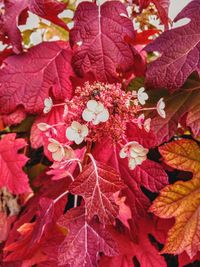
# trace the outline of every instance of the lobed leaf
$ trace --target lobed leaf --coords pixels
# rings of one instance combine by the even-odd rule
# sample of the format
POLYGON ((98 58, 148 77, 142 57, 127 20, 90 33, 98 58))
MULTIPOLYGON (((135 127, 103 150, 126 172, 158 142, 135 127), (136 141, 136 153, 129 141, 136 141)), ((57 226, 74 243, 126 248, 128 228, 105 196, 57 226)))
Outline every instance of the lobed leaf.
POLYGON ((174 21, 177 21, 181 19, 186 18, 190 19, 190 22, 187 24, 178 28, 172 29, 163 33, 153 42, 144 49, 149 52, 152 51, 156 51, 160 53, 160 57, 156 60, 149 64, 146 75, 146 80, 147 84, 151 87, 160 88, 167 88, 173 91, 181 87, 192 72, 196 71, 200 74, 200 64, 199 60, 200 46, 200 4, 199 0, 192 0, 178 15, 174 21))
POLYGON ((199 159, 200 153, 199 146, 194 141, 188 140, 179 140, 160 147, 160 151, 165 160, 166 163, 172 167, 182 170, 193 172, 193 179, 186 182, 179 181, 174 184, 168 186, 161 190, 159 197, 154 202, 150 209, 156 215, 162 218, 170 218, 175 217, 176 220, 174 226, 170 229, 165 246, 162 252, 165 253, 179 254, 186 251, 191 259, 200 249, 200 241, 199 237, 200 229, 200 177, 199 173, 200 163, 199 159))

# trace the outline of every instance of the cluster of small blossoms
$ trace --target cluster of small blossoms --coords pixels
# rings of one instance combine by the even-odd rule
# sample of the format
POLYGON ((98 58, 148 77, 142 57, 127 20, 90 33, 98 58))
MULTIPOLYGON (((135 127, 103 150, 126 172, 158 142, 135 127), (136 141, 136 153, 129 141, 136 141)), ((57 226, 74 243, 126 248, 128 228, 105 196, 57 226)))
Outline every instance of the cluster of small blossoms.
MULTIPOLYGON (((148 133, 150 130, 150 118, 146 119, 142 112, 147 109, 143 108, 143 107, 148 99, 148 96, 143 87, 137 91, 130 92, 126 92, 122 89, 120 84, 106 84, 98 82, 93 84, 85 83, 85 87, 77 87, 73 99, 63 103, 64 107, 64 116, 66 131, 66 144, 61 144, 53 138, 49 138, 48 150, 52 153, 52 158, 56 161, 61 161, 64 159, 69 158, 73 154, 70 145, 74 143, 78 145, 85 141, 92 142, 99 142, 105 138, 110 138, 114 143, 123 144, 120 154, 120 158, 128 158, 129 164, 129 168, 133 169, 144 161, 148 152, 148 150, 144 148, 138 143, 134 141, 127 143, 126 131, 128 122, 137 124, 139 128, 144 128, 148 133)), ((160 99, 155 108, 148 108, 151 109, 157 109, 157 111, 161 117, 165 117, 165 105, 163 99, 160 99)), ((48 113, 54 105, 52 99, 49 98, 44 100, 44 113, 48 113)), ((38 128, 43 131, 47 131, 52 127, 46 124, 39 124, 38 128)))

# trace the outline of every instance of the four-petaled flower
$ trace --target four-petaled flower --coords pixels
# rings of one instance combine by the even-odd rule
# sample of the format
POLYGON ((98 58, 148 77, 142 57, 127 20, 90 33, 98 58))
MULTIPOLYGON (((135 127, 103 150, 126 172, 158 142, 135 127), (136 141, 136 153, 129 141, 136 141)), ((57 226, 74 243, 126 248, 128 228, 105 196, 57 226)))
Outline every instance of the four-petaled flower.
POLYGON ((145 89, 146 88, 142 87, 138 90, 137 94, 137 98, 139 102, 141 105, 145 105, 146 100, 148 100, 148 95, 145 91, 144 93, 145 89))
POLYGON ((165 104, 163 100, 163 98, 162 98, 158 101, 157 106, 156 108, 158 113, 162 118, 166 118, 166 114, 164 108, 165 108, 165 104))
POLYGON ((145 117, 144 114, 141 114, 137 119, 137 124, 140 129, 142 129, 143 126, 146 132, 150 132, 151 120, 151 118, 147 118, 145 121, 145 117))
POLYGON ((44 101, 44 106, 43 113, 45 113, 45 114, 51 111, 51 110, 53 106, 53 102, 51 98, 49 97, 50 98, 46 98, 44 101))
POLYGON ((89 100, 87 103, 87 108, 83 111, 82 116, 84 120, 88 122, 92 122, 95 125, 99 124, 101 122, 106 122, 109 118, 109 113, 107 108, 105 108, 103 104, 94 100, 89 100))
POLYGON ((128 143, 121 149, 120 153, 120 157, 123 158, 128 158, 128 165, 131 170, 133 170, 137 165, 141 165, 143 161, 147 159, 147 157, 148 149, 145 148, 137 142, 135 141, 133 141, 128 143))
POLYGON ((65 156, 65 150, 61 143, 56 140, 52 138, 50 138, 48 139, 50 143, 49 144, 47 148, 48 148, 48 149, 52 154, 52 156, 53 160, 58 161, 62 161, 62 160, 65 156))
POLYGON ((84 138, 88 135, 88 127, 85 125, 83 125, 76 121, 73 121, 71 125, 71 126, 66 129, 66 138, 67 136, 68 140, 73 141, 78 145, 83 142, 84 138))

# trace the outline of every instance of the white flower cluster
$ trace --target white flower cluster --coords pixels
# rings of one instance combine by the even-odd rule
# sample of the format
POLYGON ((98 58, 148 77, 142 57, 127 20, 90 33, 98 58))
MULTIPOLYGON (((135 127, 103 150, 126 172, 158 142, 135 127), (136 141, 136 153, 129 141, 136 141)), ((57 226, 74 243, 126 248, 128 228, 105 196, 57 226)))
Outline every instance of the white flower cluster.
POLYGON ((123 158, 128 158, 128 165, 131 170, 133 170, 137 165, 141 165, 143 161, 147 159, 147 157, 148 149, 145 148, 137 142, 135 141, 133 141, 128 143, 121 149, 120 153, 120 157, 123 158))

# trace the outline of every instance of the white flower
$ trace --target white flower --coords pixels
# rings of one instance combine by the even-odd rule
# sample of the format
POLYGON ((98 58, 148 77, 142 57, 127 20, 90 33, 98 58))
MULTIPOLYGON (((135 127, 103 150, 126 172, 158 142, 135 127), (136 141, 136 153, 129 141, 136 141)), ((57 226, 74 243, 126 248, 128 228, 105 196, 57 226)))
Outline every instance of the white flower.
POLYGON ((44 101, 44 106, 43 113, 45 113, 45 114, 51 111, 53 104, 53 102, 51 98, 49 97, 50 98, 46 98, 44 101))
POLYGON ((145 91, 144 93, 145 89, 146 88, 142 87, 138 90, 137 95, 137 97, 139 102, 141 105, 145 105, 146 100, 148 100, 148 95, 145 91))
POLYGON ((137 124, 140 129, 142 129, 142 127, 144 123, 145 118, 144 114, 141 114, 137 119, 137 124))
POLYGON ((50 138, 48 139, 50 143, 47 148, 48 148, 48 149, 52 154, 52 156, 53 160, 58 161, 62 161, 63 157, 64 159, 65 154, 65 150, 63 146, 56 140, 52 138, 50 138))
POLYGON ((164 108, 165 108, 165 104, 163 100, 163 98, 162 98, 158 101, 157 106, 156 108, 158 113, 162 118, 166 118, 166 114, 164 108))
POLYGON ((133 170, 137 165, 141 165, 143 161, 147 159, 147 157, 148 149, 145 148, 137 142, 135 141, 127 143, 121 150, 120 153, 120 157, 123 158, 128 158, 128 164, 130 169, 133 170))
POLYGON ((44 131, 44 132, 50 129, 51 127, 51 126, 45 123, 38 123, 37 126, 40 131, 44 131))
POLYGON ((67 136, 68 140, 73 141, 78 145, 83 142, 84 138, 88 135, 88 127, 86 125, 82 125, 78 122, 77 121, 73 121, 70 127, 67 128, 66 133, 66 138, 67 136))
POLYGON ((150 132, 151 118, 149 118, 145 120, 144 123, 144 128, 146 132, 150 132))
POLYGON ((142 125, 147 133, 148 132, 150 131, 151 118, 149 118, 145 120, 145 118, 144 114, 141 114, 137 119, 137 124, 140 129, 142 129, 142 125))
POLYGON ((99 124, 101 122, 106 122, 109 118, 109 113, 107 109, 105 108, 103 104, 94 100, 89 100, 87 103, 87 108, 83 111, 82 116, 84 120, 88 122, 92 122, 95 125, 99 124))

